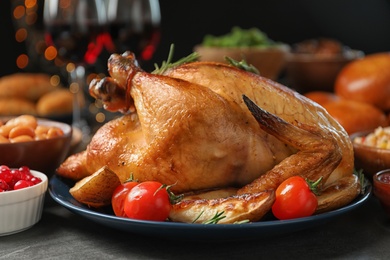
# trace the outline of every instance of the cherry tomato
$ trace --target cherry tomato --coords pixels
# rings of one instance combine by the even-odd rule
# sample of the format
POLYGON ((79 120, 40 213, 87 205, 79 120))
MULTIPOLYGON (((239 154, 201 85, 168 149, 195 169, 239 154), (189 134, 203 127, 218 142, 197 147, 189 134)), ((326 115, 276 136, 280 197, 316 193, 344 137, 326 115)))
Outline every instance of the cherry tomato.
POLYGON ((272 211, 275 217, 282 220, 286 219, 290 219, 311 216, 315 211, 318 205, 318 201, 310 186, 305 179, 299 176, 294 176, 287 179, 279 185, 276 191, 276 196, 275 201, 272 207, 272 211))
POLYGON ((129 191, 139 183, 135 181, 129 181, 121 184, 114 190, 111 201, 112 207, 115 215, 121 217, 126 217, 126 215, 124 211, 124 202, 129 191))
POLYGON ((168 191, 161 183, 154 181, 145 181, 135 186, 128 194, 125 201, 124 206, 124 211, 127 217, 141 220, 164 221, 167 219, 172 206, 171 205, 168 191))

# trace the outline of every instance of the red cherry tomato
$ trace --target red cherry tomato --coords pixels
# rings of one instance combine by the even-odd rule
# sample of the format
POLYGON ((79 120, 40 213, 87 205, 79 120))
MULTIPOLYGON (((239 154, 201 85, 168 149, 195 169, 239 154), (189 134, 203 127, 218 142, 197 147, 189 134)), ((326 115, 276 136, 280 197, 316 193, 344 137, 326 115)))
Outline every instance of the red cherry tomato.
POLYGON ((316 196, 312 191, 309 185, 305 179, 299 176, 294 176, 287 179, 279 185, 276 191, 276 196, 275 201, 272 207, 272 211, 275 217, 282 220, 289 219, 311 216, 315 211, 317 207, 318 203, 316 196))
POLYGON ((124 211, 124 202, 128 193, 131 192, 129 191, 139 183, 135 181, 129 181, 121 184, 114 190, 111 201, 112 207, 113 210, 115 215, 121 217, 126 217, 126 215, 124 211))
POLYGON ((124 206, 124 211, 127 217, 141 220, 164 221, 167 219, 172 206, 171 205, 168 191, 161 183, 154 181, 145 181, 135 186, 128 194, 125 201, 124 206))

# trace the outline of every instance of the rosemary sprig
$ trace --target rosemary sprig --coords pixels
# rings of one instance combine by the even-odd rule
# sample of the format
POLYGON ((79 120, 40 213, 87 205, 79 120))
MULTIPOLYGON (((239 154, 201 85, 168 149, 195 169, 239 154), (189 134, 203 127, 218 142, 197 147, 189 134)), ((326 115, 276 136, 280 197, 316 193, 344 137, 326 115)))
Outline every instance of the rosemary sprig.
POLYGON ((247 219, 244 220, 238 221, 237 221, 232 224, 243 224, 251 222, 247 219))
MULTIPOLYGON (((204 224, 217 224, 218 222, 226 217, 224 214, 223 216, 224 212, 225 211, 219 212, 217 211, 215 215, 210 219, 203 222, 201 223, 204 224)), ((194 223, 201 217, 202 214, 203 216, 204 211, 203 211, 191 222, 194 223)))
POLYGON ((260 75, 260 73, 257 68, 252 65, 253 64, 249 64, 244 60, 238 61, 231 58, 227 56, 225 56, 225 60, 230 64, 240 69, 250 72, 260 75))
POLYGON ((170 49, 167 60, 162 62, 162 64, 160 68, 156 63, 154 64, 155 68, 155 70, 151 73, 153 74, 157 74, 161 75, 162 74, 169 69, 180 65, 198 60, 199 56, 199 54, 195 52, 194 52, 187 56, 182 58, 175 62, 172 62, 174 51, 174 44, 171 44, 170 49))
POLYGON ((201 211, 199 215, 198 213, 198 215, 192 222, 192 223, 196 223, 196 222, 201 216, 204 212, 205 211, 201 211))
MULTIPOLYGON (((224 211, 220 212, 217 211, 215 215, 210 219, 203 222, 201 223, 204 224, 218 224, 219 221, 227 217, 224 215, 224 211)), ((246 220, 237 221, 232 224, 240 224, 249 223, 250 221, 246 219, 246 220)), ((204 212, 203 210, 192 222, 193 223, 195 223, 201 216, 204 212)))
POLYGON ((358 177, 360 184, 361 188, 361 192, 359 193, 364 194, 365 192, 365 190, 368 184, 365 178, 365 176, 363 172, 363 169, 358 170, 354 169, 354 174, 358 177))
POLYGON ((219 212, 217 211, 215 215, 210 219, 206 221, 205 221, 201 224, 216 224, 221 220, 227 217, 224 214, 223 216, 224 212, 224 211, 219 212))

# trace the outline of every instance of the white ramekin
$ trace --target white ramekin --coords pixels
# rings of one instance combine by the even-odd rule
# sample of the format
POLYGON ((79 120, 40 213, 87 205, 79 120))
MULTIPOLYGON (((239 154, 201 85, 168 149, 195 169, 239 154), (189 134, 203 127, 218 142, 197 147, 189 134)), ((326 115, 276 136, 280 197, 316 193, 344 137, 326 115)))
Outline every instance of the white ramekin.
POLYGON ((25 188, 18 190, 0 192, 0 236, 8 235, 23 231, 31 227, 41 219, 46 191, 48 186, 48 179, 46 175, 37 171, 31 170, 31 173, 35 176, 41 178, 42 182, 30 187, 25 188))

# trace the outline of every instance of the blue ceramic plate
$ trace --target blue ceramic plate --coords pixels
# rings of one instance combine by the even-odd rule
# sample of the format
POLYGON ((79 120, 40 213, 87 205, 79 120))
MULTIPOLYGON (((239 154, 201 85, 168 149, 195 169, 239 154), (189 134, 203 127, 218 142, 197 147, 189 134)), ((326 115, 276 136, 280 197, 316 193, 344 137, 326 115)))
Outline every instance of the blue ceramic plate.
POLYGON ((267 238, 297 231, 309 228, 323 224, 362 205, 369 197, 371 193, 371 184, 366 188, 364 194, 360 195, 350 204, 344 207, 330 212, 308 217, 284 221, 276 220, 270 216, 260 222, 240 224, 221 224, 215 225, 191 224, 168 222, 142 221, 124 218, 116 217, 109 206, 98 211, 90 208, 78 202, 70 195, 69 190, 74 183, 65 180, 55 174, 50 180, 49 185, 49 192, 52 198, 58 203, 76 214, 91 220, 97 223, 113 228, 134 233, 151 236, 171 237, 177 239, 204 240, 211 240, 215 239, 224 240, 255 239, 267 238))

